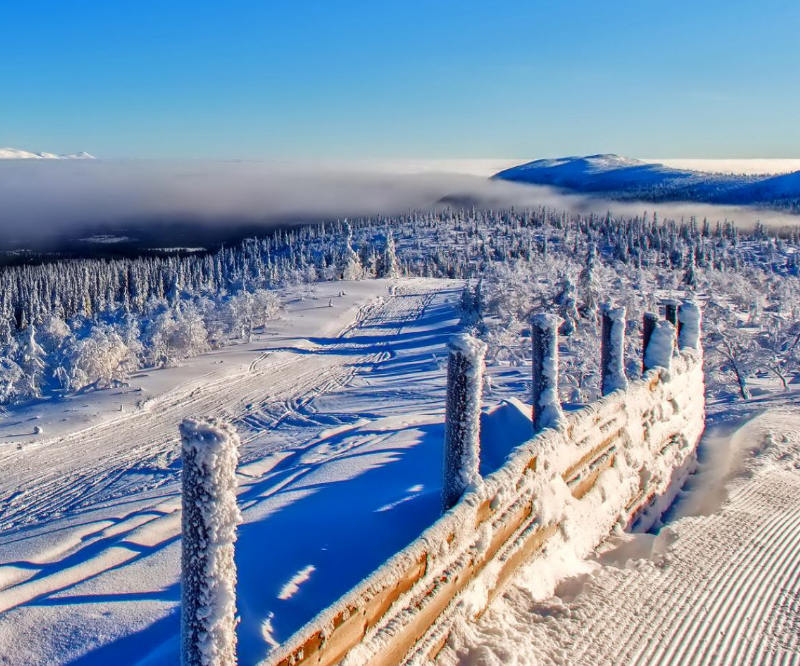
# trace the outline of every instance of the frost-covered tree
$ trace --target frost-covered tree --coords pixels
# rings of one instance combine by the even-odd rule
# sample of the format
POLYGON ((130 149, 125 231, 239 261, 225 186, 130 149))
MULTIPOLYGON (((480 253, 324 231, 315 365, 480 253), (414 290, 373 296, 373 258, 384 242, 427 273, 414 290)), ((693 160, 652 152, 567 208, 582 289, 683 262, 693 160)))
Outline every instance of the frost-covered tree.
POLYGON ((720 369, 724 376, 732 377, 735 381, 740 397, 744 400, 751 399, 750 379, 759 366, 759 351, 752 331, 748 331, 731 322, 717 321, 713 329, 707 336, 707 353, 706 358, 720 369))
POLYGON ((116 328, 105 324, 94 326, 88 337, 76 341, 69 357, 69 376, 71 389, 83 391, 122 384, 129 373, 138 367, 138 360, 136 356, 126 344, 116 328))
POLYGON ((346 227, 346 235, 342 259, 341 263, 342 267, 341 272, 341 278, 344 280, 356 280, 361 279, 364 275, 364 269, 360 258, 357 252, 352 248, 352 230, 349 224, 346 227))
POLYGON ((569 276, 565 276, 562 281, 559 294, 556 300, 560 315, 564 321, 561 327, 561 334, 568 336, 572 335, 578 327, 578 321, 580 317, 577 307, 577 291, 575 286, 569 276))
POLYGON ((376 267, 376 276, 380 278, 395 278, 400 276, 400 266, 396 251, 396 246, 393 235, 390 230, 386 235, 384 248, 376 267))
POLYGON ((23 336, 17 355, 17 363, 23 374, 19 394, 25 397, 37 398, 42 396, 41 386, 45 373, 46 364, 45 359, 46 355, 44 349, 37 343, 35 326, 31 324, 23 336))
POLYGON ((588 247, 585 263, 580 273, 578 285, 580 297, 580 309, 584 318, 590 319, 596 322, 600 300, 600 287, 597 275, 597 254, 595 246, 592 242, 588 247))
POLYGON ((159 367, 169 367, 175 365, 179 360, 197 355, 209 350, 208 333, 205 323, 196 308, 190 307, 177 312, 171 309, 166 310, 156 317, 149 327, 149 342, 147 346, 149 362, 159 367))
POLYGON ((20 397, 29 397, 22 394, 23 372, 19 365, 10 358, 0 358, 0 403, 5 404, 12 402, 20 397))
POLYGON ((791 375, 800 371, 800 322, 788 321, 779 317, 771 317, 768 322, 764 325, 758 338, 761 349, 761 357, 765 366, 781 383, 784 390, 788 390, 791 375))

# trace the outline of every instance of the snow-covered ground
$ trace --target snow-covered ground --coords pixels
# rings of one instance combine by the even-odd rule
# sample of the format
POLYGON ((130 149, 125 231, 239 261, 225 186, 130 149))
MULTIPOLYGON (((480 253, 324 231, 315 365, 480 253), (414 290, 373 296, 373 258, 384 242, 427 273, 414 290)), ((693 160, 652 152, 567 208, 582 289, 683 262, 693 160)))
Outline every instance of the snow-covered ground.
MULTIPOLYGON (((238 499, 244 518, 237 545, 240 664, 258 664, 273 648, 420 534, 439 516, 441 480, 446 342, 458 326, 461 282, 424 278, 325 283, 296 289, 282 318, 246 343, 187 360, 178 368, 138 373, 127 386, 14 408, 0 424, 0 593, 0 664, 163 666, 177 664, 179 620, 180 514, 178 425, 185 416, 226 418, 236 425, 242 440, 238 499)), ((521 576, 475 625, 460 625, 441 656, 444 664, 703 663, 716 655, 717 663, 800 663, 797 568, 800 533, 800 410, 796 393, 775 396, 774 390, 741 408, 717 406, 701 450, 702 468, 659 534, 620 537, 589 562, 572 563, 550 599, 533 596, 542 586, 521 576)), ((526 369, 494 364, 486 402, 524 395, 526 369)), ((506 452, 486 450, 495 465, 506 452)))
POLYGON ((700 447, 701 469, 691 480, 658 534, 627 535, 610 540, 596 557, 574 571, 544 600, 532 594, 537 582, 521 576, 476 624, 460 624, 442 655, 442 664, 476 665, 667 664, 800 664, 800 474, 800 395, 797 391, 763 398, 739 407, 713 406, 708 428, 700 447))
POLYGON ((198 357, 177 368, 136 377, 129 389, 104 391, 23 409, 2 425, 0 496, 6 497, 0 517, 0 664, 176 664, 179 622, 179 423, 184 416, 219 416, 234 421, 242 438, 239 503, 245 517, 238 540, 240 664, 256 664, 269 650, 419 534, 439 513, 444 372, 441 366, 447 337, 455 330, 460 285, 440 280, 369 281, 318 285, 317 297, 291 303, 283 321, 254 342, 198 357), (44 428, 43 435, 31 435, 34 423, 44 428))

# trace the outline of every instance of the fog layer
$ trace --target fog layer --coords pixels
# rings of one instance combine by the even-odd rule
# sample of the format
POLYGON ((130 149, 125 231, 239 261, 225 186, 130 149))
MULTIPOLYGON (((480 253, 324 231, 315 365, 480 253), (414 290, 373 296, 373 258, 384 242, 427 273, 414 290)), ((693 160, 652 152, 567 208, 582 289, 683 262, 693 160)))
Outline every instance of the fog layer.
POLYGON ((542 205, 574 212, 590 212, 635 215, 656 210, 661 217, 686 218, 732 219, 745 226, 758 220, 777 225, 799 223, 799 217, 768 211, 690 203, 666 204, 609 201, 582 195, 565 194, 549 188, 496 181, 473 175, 430 171, 395 173, 389 167, 339 164, 262 163, 242 162, 215 163, 11 161, 0 161, 0 234, 3 240, 21 241, 56 235, 80 234, 89 229, 128 229, 132 224, 157 225, 177 219, 207 225, 270 224, 365 215, 401 213, 410 209, 441 207, 446 202, 484 207, 537 207, 542 205))

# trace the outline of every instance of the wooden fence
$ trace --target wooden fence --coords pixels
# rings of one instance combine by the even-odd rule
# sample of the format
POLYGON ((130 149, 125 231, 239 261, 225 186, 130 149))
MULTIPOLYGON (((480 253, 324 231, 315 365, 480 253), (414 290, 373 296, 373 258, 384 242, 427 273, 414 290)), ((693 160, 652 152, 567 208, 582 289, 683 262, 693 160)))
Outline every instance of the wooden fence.
POLYGON ((522 566, 536 576, 536 565, 547 566, 547 559, 568 549, 583 557, 618 527, 647 529, 658 518, 695 465, 695 449, 704 428, 704 385, 701 354, 696 340, 693 348, 685 344, 664 367, 647 369, 642 378, 563 418, 555 428, 544 429, 511 453, 502 467, 466 492, 456 504, 418 538, 282 645, 264 663, 270 666, 326 666, 336 664, 382 666, 424 663, 434 658, 443 647, 454 622, 460 617, 476 619, 522 566))

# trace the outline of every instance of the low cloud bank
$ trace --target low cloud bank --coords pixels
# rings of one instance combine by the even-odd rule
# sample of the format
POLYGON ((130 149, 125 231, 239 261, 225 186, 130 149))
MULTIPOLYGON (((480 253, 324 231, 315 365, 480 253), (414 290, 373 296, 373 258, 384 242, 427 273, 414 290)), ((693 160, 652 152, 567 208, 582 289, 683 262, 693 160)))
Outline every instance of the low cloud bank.
POLYGON ((5 241, 38 240, 52 235, 79 234, 92 229, 128 229, 133 225, 157 225, 174 220, 215 226, 261 225, 365 215, 401 213, 409 209, 440 207, 446 202, 483 207, 537 207, 542 205, 573 212, 635 215, 656 209, 661 217, 731 219, 746 226, 759 220, 772 225, 799 224, 799 217, 769 211, 691 203, 667 204, 610 201, 583 195, 565 194, 550 188, 494 181, 474 175, 422 169, 399 172, 386 165, 273 163, 232 162, 216 163, 10 161, 0 163, 0 234, 5 241))

